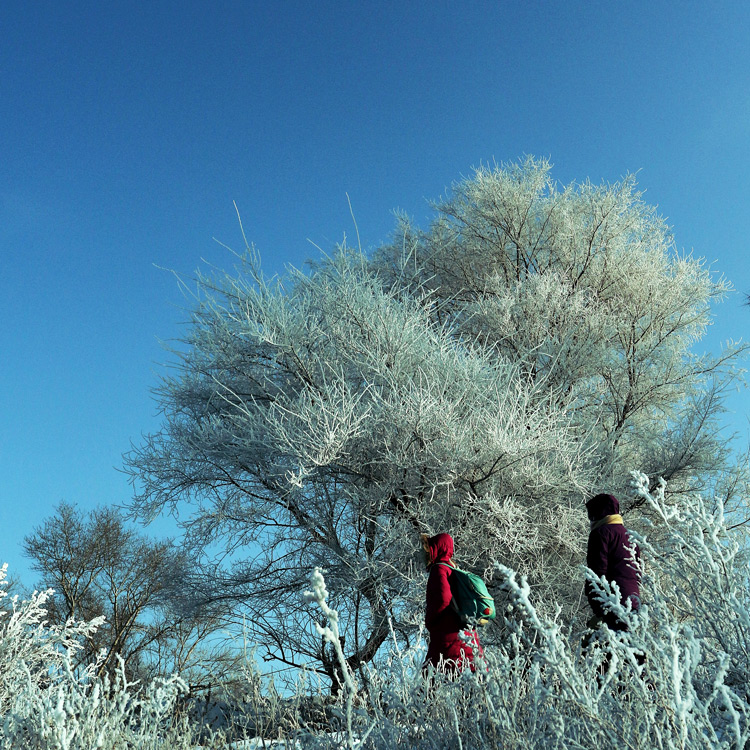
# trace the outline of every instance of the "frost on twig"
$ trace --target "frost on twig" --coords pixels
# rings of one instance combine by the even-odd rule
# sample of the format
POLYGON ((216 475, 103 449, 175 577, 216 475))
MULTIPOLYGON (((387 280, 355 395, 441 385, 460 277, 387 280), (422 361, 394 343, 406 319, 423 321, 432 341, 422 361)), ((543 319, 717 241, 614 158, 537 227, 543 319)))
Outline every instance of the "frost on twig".
POLYGON ((310 577, 311 589, 304 592, 303 597, 307 603, 314 603, 318 605, 327 620, 328 625, 315 624, 317 632, 323 637, 324 641, 332 645, 340 666, 340 672, 345 693, 347 732, 348 744, 351 750, 355 748, 352 720, 353 701, 357 693, 358 688, 342 650, 339 632, 339 619, 338 612, 327 605, 328 594, 322 570, 316 566, 310 577))
POLYGON ((311 589, 304 592, 303 597, 307 603, 316 603, 329 623, 324 626, 315 621, 316 631, 323 637, 325 641, 331 644, 335 652, 341 668, 341 675, 347 689, 354 695, 358 689, 341 647, 338 623, 339 619, 338 612, 328 606, 327 599, 329 595, 321 569, 316 567, 310 577, 311 589))

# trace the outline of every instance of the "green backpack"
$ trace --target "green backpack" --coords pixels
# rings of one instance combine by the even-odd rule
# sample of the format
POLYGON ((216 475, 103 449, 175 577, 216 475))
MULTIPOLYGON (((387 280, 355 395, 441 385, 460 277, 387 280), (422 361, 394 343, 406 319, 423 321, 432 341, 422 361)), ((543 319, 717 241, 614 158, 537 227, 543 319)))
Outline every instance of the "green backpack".
POLYGON ((488 591, 484 580, 479 576, 444 563, 436 563, 451 569, 455 573, 451 577, 451 590, 453 597, 451 603, 452 608, 456 611, 464 624, 483 627, 490 619, 495 619, 496 615, 494 600, 488 591))

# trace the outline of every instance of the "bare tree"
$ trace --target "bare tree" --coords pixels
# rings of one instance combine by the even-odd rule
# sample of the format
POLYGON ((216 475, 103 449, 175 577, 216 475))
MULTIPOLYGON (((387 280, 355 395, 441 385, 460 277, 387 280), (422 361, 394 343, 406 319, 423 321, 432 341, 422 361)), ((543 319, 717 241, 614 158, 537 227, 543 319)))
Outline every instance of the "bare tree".
POLYGON ((127 526, 121 512, 111 508, 99 508, 87 513, 68 503, 61 503, 52 515, 24 539, 24 552, 32 561, 32 568, 42 575, 42 586, 53 588, 57 594, 48 603, 51 624, 62 626, 69 620, 87 621, 104 615, 105 623, 90 635, 79 657, 82 663, 91 663, 100 657, 99 673, 112 672, 117 666, 118 657, 123 658, 130 673, 148 677, 185 671, 195 666, 199 658, 201 641, 220 627, 218 620, 209 616, 179 613, 171 605, 170 593, 174 590, 175 579, 189 565, 187 556, 177 550, 171 540, 153 540, 127 526))

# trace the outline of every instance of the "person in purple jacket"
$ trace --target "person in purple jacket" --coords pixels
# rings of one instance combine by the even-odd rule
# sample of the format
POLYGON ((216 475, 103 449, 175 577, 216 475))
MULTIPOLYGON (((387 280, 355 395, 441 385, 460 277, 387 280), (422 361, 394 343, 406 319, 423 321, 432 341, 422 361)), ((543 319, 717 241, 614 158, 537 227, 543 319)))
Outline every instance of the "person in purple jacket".
MULTIPOLYGON (((588 517, 591 524, 587 550, 587 566, 597 575, 617 584, 620 590, 621 602, 625 604, 630 601, 635 612, 640 608, 640 552, 637 546, 633 547, 630 541, 620 513, 619 501, 612 494, 597 494, 586 503, 588 517)), ((587 581, 585 589, 588 600, 594 614, 588 624, 593 628, 604 622, 613 630, 628 631, 628 624, 619 618, 612 611, 605 611, 602 601, 597 597, 591 584, 587 581)))

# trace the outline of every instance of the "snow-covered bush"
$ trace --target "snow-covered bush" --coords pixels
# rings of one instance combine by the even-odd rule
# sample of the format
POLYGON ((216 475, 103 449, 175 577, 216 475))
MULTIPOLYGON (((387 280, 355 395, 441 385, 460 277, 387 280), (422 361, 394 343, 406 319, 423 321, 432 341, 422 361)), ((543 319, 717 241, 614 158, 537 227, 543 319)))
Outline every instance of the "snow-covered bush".
POLYGON ((185 719, 176 719, 176 698, 185 687, 178 677, 155 681, 145 687, 128 681, 122 663, 112 682, 108 677, 95 679, 96 662, 83 670, 74 668, 75 654, 81 647, 81 640, 100 626, 100 621, 82 622, 69 621, 62 627, 50 626, 45 621, 45 605, 53 591, 35 592, 27 601, 8 597, 2 588, 5 582, 7 565, 0 568, 0 600, 5 599, 0 616, 0 749, 91 750, 95 748, 106 750, 161 748, 178 750, 194 747, 193 734, 185 719))
POLYGON ((280 695, 270 679, 263 679, 250 652, 242 668, 228 684, 217 687, 214 700, 202 701, 187 696, 185 683, 177 676, 141 684, 128 679, 129 672, 122 660, 112 676, 97 677, 99 661, 82 668, 78 658, 84 640, 99 628, 101 618, 90 622, 68 621, 63 627, 46 622, 46 608, 53 591, 35 592, 27 600, 6 596, 6 566, 0 567, 0 750, 127 750, 220 748, 293 747, 297 735, 311 742, 326 741, 325 727, 336 707, 312 693, 310 683, 301 674, 296 693, 280 695))
POLYGON ((80 639, 96 629, 100 622, 96 620, 86 623, 70 622, 60 629, 47 627, 45 623, 46 613, 45 605, 52 594, 51 590, 34 592, 28 600, 19 602, 17 595, 9 598, 4 589, 7 583, 7 563, 0 568, 0 601, 3 605, 0 611, 0 709, 0 715, 5 716, 21 690, 26 688, 41 689, 47 686, 64 670, 67 656, 76 653, 81 647, 80 639))
MULTIPOLYGON (((648 534, 637 537, 644 562, 642 590, 644 604, 637 614, 620 605, 618 592, 587 570, 587 575, 617 614, 631 623, 629 633, 616 633, 605 627, 594 633, 573 633, 563 622, 538 615, 527 583, 508 568, 500 568, 513 611, 505 622, 510 634, 502 647, 488 648, 476 673, 465 672, 455 682, 437 675, 429 685, 420 674, 423 650, 398 651, 397 643, 387 663, 371 673, 367 697, 354 704, 352 738, 362 737, 359 747, 380 750, 397 746, 431 750, 439 748, 534 748, 538 750, 580 748, 743 748, 750 737, 750 692, 748 688, 750 609, 747 568, 738 541, 728 532, 720 502, 708 504, 699 496, 678 507, 665 500, 663 481, 652 494, 646 476, 633 473, 633 493, 649 505, 658 527, 659 548, 650 544, 648 534)), ((316 739, 321 748, 329 740, 316 739)))

